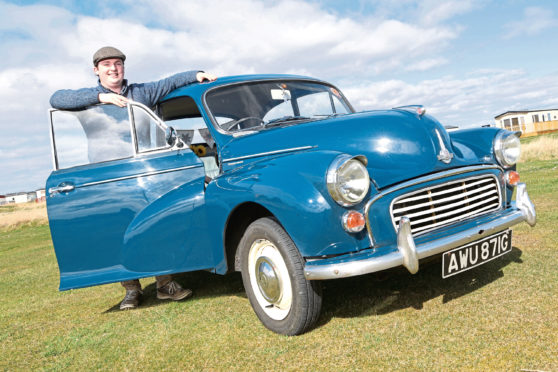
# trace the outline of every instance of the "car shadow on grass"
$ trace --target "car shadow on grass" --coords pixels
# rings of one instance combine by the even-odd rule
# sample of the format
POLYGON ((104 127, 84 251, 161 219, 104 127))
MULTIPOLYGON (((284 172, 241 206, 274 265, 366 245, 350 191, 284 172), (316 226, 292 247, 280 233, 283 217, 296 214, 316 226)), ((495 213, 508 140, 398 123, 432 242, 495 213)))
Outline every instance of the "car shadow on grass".
MULTIPOLYGON (((477 290, 503 277, 502 269, 512 263, 522 263, 520 249, 513 247, 511 252, 478 267, 447 279, 441 278, 441 259, 436 259, 430 262, 422 263, 417 274, 411 275, 405 268, 397 268, 379 273, 335 280, 323 281, 323 305, 317 328, 326 324, 333 318, 338 317, 344 318, 386 314, 406 308, 423 309, 424 303, 443 295, 442 303, 447 303, 477 290)), ((193 299, 212 298, 222 296, 231 296, 246 297, 240 273, 233 273, 222 276, 203 271, 172 275, 174 279, 184 287, 193 289, 193 299)), ((142 301, 136 311, 154 306, 165 306, 170 300, 157 300, 155 278, 151 283, 144 287, 142 301)), ((119 311, 119 301, 104 313, 119 311)))
POLYGON ((441 258, 421 265, 417 274, 412 275, 405 268, 397 268, 379 273, 337 280, 323 281, 323 305, 318 327, 328 323, 333 317, 356 317, 387 314, 399 310, 407 308, 422 309, 425 302, 443 295, 442 303, 447 303, 477 290, 499 279, 504 276, 502 269, 512 263, 523 263, 521 258, 522 252, 519 248, 513 247, 511 252, 476 268, 445 279, 441 275, 441 258))

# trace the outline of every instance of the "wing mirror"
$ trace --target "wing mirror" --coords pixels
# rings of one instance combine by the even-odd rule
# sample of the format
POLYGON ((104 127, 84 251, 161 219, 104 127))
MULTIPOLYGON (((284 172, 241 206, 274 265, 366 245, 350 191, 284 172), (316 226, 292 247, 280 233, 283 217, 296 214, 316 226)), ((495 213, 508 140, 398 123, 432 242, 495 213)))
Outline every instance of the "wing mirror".
POLYGON ((176 146, 177 147, 182 148, 184 145, 183 141, 177 136, 177 134, 176 130, 172 127, 167 127, 165 130, 165 139, 167 144, 172 147, 176 146))

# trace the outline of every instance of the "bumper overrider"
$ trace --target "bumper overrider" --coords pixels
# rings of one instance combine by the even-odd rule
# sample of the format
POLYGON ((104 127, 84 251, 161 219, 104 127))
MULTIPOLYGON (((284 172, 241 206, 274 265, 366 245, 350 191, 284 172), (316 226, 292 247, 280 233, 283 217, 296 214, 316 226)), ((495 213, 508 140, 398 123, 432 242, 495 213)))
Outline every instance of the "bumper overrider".
POLYGON ((510 207, 477 225, 454 234, 419 244, 416 244, 412 236, 410 223, 408 218, 402 218, 399 224, 397 234, 397 247, 386 254, 380 254, 373 249, 362 252, 325 259, 312 260, 307 262, 304 268, 306 280, 320 280, 341 278, 354 276, 376 272, 400 266, 404 266, 413 274, 419 270, 419 260, 428 257, 462 246, 504 230, 522 222, 527 222, 530 226, 534 226, 536 222, 536 215, 535 208, 529 197, 524 182, 516 185, 516 199, 510 207))

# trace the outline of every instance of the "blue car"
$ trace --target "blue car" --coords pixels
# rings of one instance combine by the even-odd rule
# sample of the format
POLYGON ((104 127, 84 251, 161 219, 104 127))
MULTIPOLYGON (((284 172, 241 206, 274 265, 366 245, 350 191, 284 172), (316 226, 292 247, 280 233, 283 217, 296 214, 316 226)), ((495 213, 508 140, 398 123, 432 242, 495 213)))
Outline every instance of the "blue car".
POLYGON ((296 335, 311 329, 321 313, 321 281, 371 273, 402 266, 413 274, 419 270, 421 259, 439 257, 441 275, 449 278, 512 251, 510 227, 524 221, 533 226, 536 221, 535 209, 514 167, 520 155, 519 134, 491 127, 450 131, 426 113, 422 106, 407 106, 385 110, 356 112, 338 88, 324 81, 306 77, 285 75, 251 75, 220 78, 216 81, 178 88, 151 108, 131 101, 124 109, 113 105, 96 105, 80 111, 49 110, 54 169, 47 181, 47 204, 51 233, 60 272, 60 291, 157 275, 206 270, 219 274, 240 270, 247 295, 255 312, 266 328, 281 334, 296 335))

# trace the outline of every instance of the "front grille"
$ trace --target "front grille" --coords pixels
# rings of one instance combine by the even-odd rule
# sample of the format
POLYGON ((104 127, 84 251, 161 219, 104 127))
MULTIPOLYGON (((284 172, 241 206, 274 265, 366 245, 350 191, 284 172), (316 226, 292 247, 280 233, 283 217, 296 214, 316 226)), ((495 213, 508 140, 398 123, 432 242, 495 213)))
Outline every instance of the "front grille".
POLYGON ((397 198, 391 203, 392 219, 395 227, 399 226, 399 221, 404 215, 410 219, 412 235, 417 235, 443 226, 467 219, 499 209, 501 204, 501 196, 497 180, 493 175, 466 179, 435 186, 410 193, 397 198))

